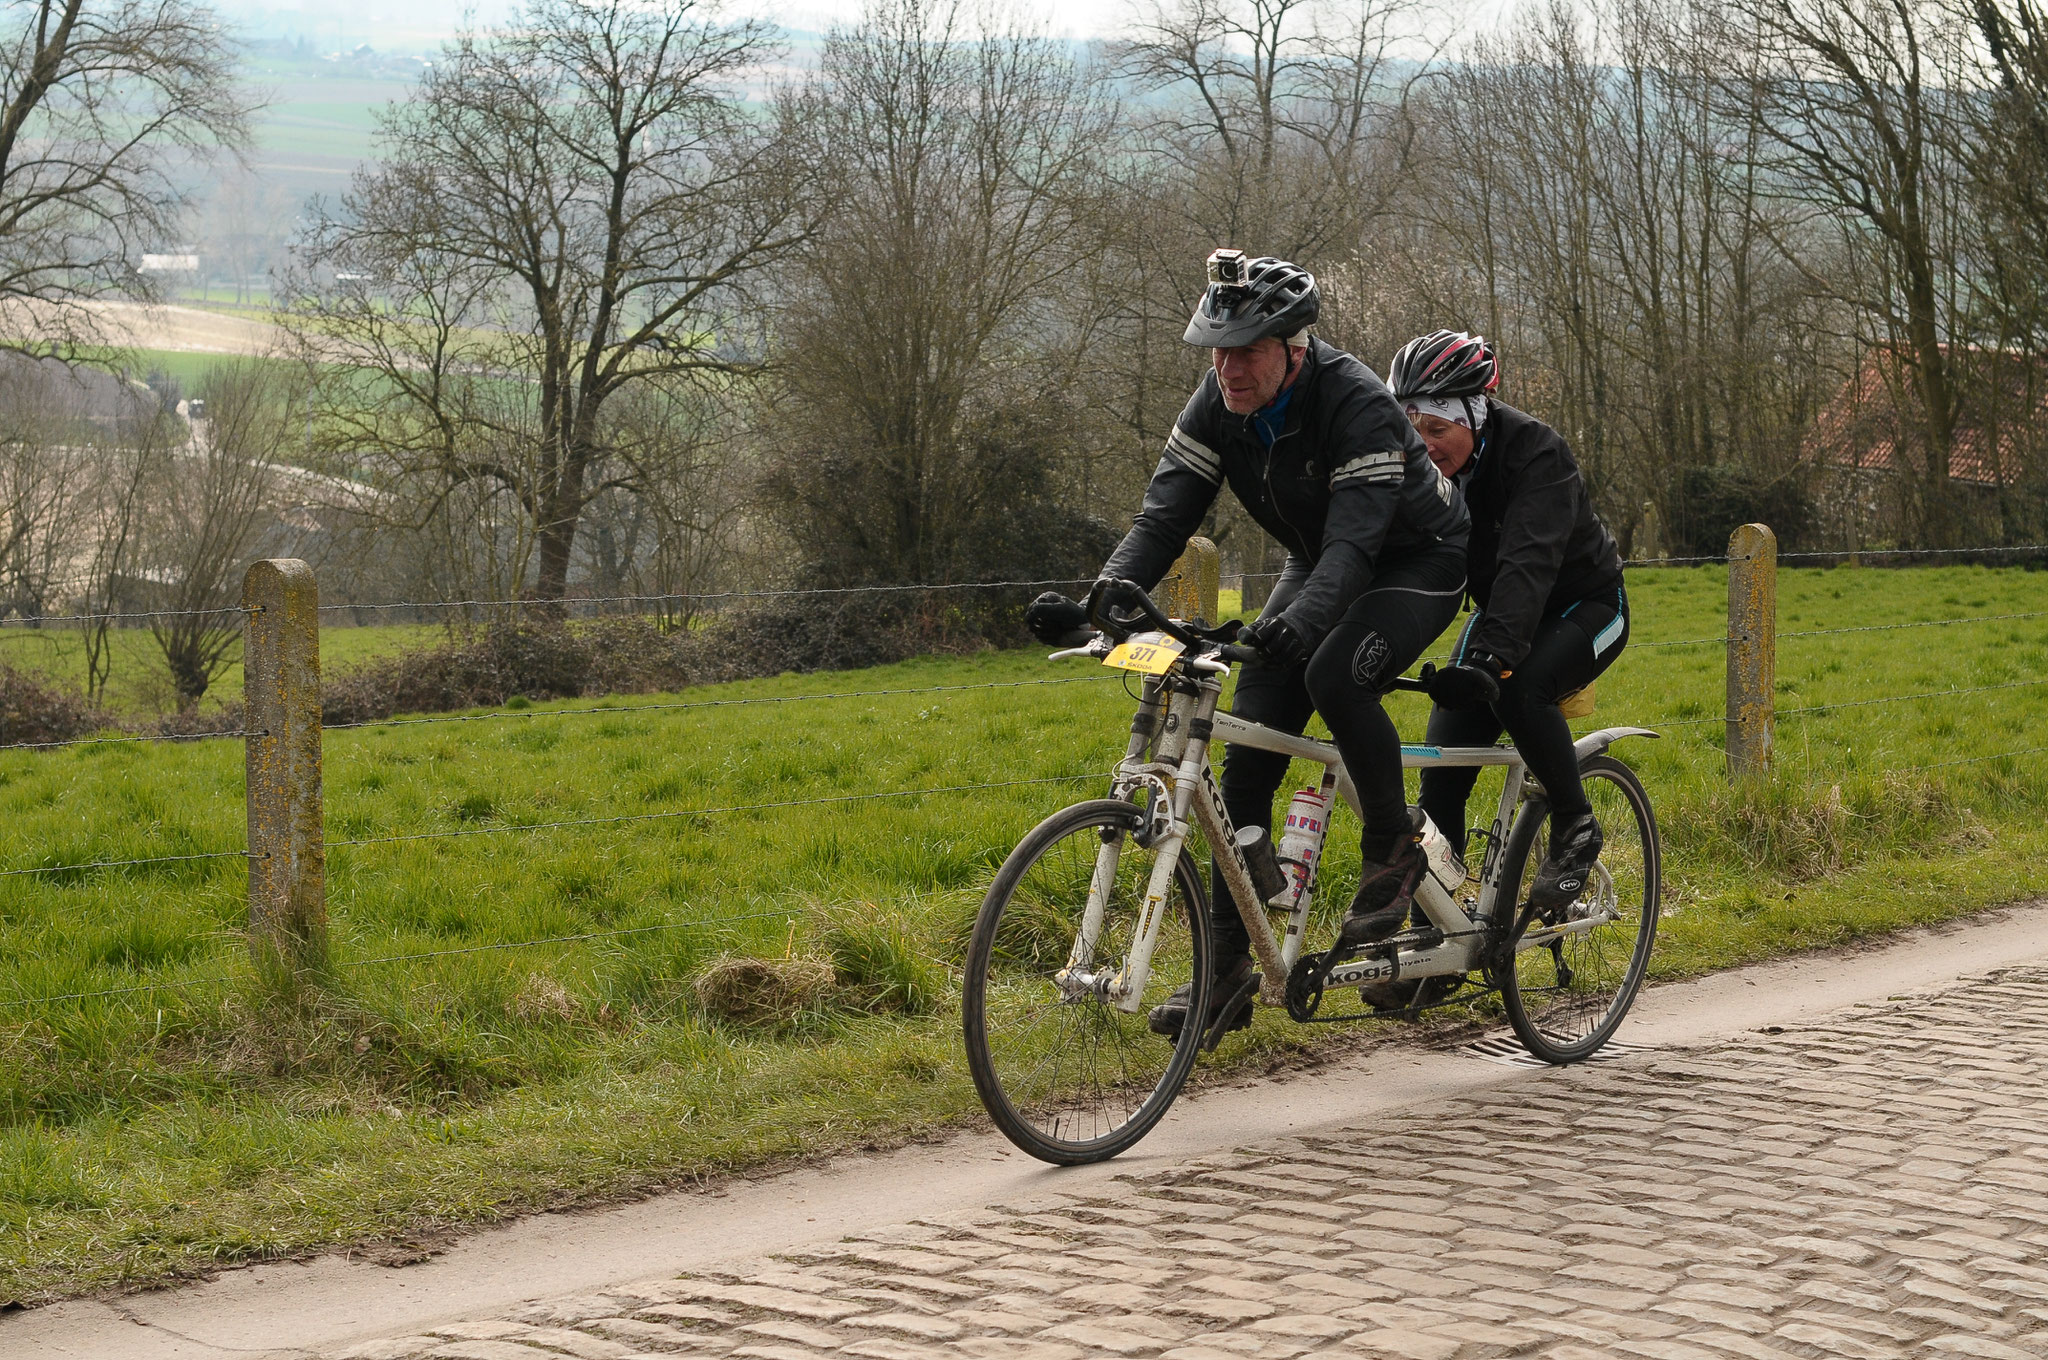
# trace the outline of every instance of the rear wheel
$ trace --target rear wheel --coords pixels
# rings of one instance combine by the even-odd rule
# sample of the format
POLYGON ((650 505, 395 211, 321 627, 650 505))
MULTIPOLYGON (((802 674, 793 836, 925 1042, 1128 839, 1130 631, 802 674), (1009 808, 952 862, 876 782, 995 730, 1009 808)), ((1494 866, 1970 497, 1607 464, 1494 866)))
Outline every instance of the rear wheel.
MULTIPOLYGON (((1504 1007, 1517 1036, 1533 1055, 1556 1065, 1583 1061, 1606 1043, 1620 1025, 1645 976, 1657 926, 1660 885, 1660 847, 1649 798, 1634 773, 1620 761, 1603 754, 1584 759, 1580 767, 1587 795, 1603 831, 1604 845, 1582 895, 1570 905, 1545 913, 1522 912, 1509 947, 1515 951, 1499 979, 1504 1007), (1597 924, 1573 929, 1590 918, 1597 924)), ((1517 885, 1514 902, 1526 903, 1547 843, 1548 807, 1532 802, 1514 824, 1506 851, 1504 881, 1517 885)))
POLYGON ((964 1039, 971 1072, 984 1105, 999 1128, 1023 1151, 1057 1165, 1107 1160, 1135 1144, 1163 1116, 1187 1077, 1202 1038, 1200 1025, 1184 1025, 1176 1040, 1150 1033, 1146 1013, 1181 985, 1191 985, 1190 1014, 1205 1015, 1210 973, 1206 898, 1195 864, 1183 848, 1172 868, 1147 982, 1134 1010, 1119 1007, 1096 990, 1063 989, 1054 979, 1067 965, 1094 884, 1104 887, 1100 930, 1084 970, 1105 977, 1122 971, 1135 942, 1158 855, 1137 843, 1132 833, 1142 813, 1128 802, 1098 799, 1057 812, 1027 835, 998 871, 981 908, 966 957, 963 997, 964 1039))

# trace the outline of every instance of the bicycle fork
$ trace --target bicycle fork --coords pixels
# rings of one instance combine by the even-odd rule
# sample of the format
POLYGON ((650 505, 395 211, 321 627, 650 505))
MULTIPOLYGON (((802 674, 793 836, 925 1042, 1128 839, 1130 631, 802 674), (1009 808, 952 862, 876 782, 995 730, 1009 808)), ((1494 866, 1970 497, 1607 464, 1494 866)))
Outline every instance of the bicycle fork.
MULTIPOLYGON (((1127 753, 1117 770, 1116 795, 1132 796, 1142 784, 1150 789, 1149 807, 1134 811, 1134 827, 1104 844, 1097 857, 1080 928, 1066 966, 1053 979, 1063 993, 1073 999, 1093 992, 1129 1014, 1140 1007, 1178 863, 1191 831, 1190 812, 1207 828, 1210 801, 1220 813, 1220 799, 1206 766, 1211 724, 1223 688, 1220 677, 1210 675, 1189 690, 1156 680, 1148 680, 1127 753), (1129 951, 1113 972, 1093 968, 1109 894, 1113 891, 1125 838, 1138 835, 1155 854, 1129 951), (1212 797, 1197 805, 1194 794, 1206 784, 1212 797), (1156 735, 1159 744, 1153 760, 1143 758, 1156 735)), ((1235 854, 1218 851, 1228 882, 1234 873, 1249 892, 1249 875, 1235 854)), ((1227 832, 1211 844, 1230 846, 1227 832)))

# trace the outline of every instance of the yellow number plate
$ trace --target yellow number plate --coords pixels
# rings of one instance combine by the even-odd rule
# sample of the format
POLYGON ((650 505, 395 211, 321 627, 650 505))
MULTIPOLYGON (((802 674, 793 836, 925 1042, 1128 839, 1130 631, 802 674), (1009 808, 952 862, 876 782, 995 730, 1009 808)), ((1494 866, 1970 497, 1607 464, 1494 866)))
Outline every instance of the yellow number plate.
POLYGON ((1183 643, 1160 632, 1147 632, 1134 635, 1114 648, 1104 660, 1106 666, 1155 675, 1165 673, 1184 648, 1183 643))

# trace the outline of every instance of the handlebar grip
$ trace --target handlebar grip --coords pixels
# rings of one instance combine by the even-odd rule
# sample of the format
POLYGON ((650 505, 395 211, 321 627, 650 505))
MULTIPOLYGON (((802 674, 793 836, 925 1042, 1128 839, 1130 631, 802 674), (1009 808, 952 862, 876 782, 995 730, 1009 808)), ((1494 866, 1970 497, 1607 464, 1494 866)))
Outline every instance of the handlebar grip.
POLYGON ((1262 654, 1253 648, 1237 644, 1225 644, 1219 650, 1218 655, 1225 661, 1240 664, 1261 664, 1265 659, 1262 654))

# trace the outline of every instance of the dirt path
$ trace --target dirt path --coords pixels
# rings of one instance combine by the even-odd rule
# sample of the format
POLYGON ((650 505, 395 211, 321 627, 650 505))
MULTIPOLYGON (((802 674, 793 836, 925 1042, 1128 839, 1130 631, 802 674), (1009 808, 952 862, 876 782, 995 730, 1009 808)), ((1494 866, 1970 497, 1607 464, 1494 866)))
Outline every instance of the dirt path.
POLYGON ((2048 1141, 2040 1074, 2048 1063, 2048 905, 2031 905, 1862 951, 1739 970, 1646 994, 1620 1037, 1636 1051, 1577 1069, 1537 1070, 1400 1044, 1309 1074, 1214 1091, 1182 1104, 1136 1152, 1104 1167, 1058 1172, 1016 1155, 995 1135, 978 1135, 588 1214, 544 1216, 469 1237, 430 1262, 401 1270, 337 1259, 236 1271, 201 1286, 113 1301, 62 1304, 0 1321, 0 1355, 132 1360, 283 1356, 536 1360, 566 1353, 601 1360, 677 1352, 763 1357, 1036 1355, 1055 1360, 1112 1350, 1193 1360, 1230 1355, 1468 1356, 1637 1354, 1678 1357, 2048 1353, 2048 1272, 2012 1266, 2048 1246, 2048 1184, 2021 1166, 2048 1141), (1252 1202, 1282 1165, 1293 1180, 1293 1224, 1252 1202), (1116 1262, 1074 1260, 1090 1223, 1120 1245, 1116 1262), (1504 1168, 1478 1151, 1492 1137, 1526 1150, 1504 1168))
POLYGON ((99 301, 83 304, 105 324, 110 342, 138 348, 240 355, 257 355, 279 351, 284 336, 275 325, 246 316, 175 305, 153 306, 117 301, 99 301))
POLYGON ((17 338, 46 338, 53 334, 68 334, 108 345, 144 349, 232 355, 261 355, 284 352, 285 333, 272 323, 247 315, 188 306, 146 304, 115 300, 94 300, 67 304, 61 313, 53 304, 15 302, 0 317, 0 331, 17 338), (80 319, 73 310, 89 314, 88 335, 80 336, 80 319))

